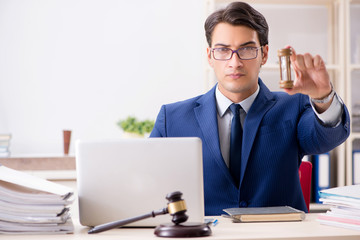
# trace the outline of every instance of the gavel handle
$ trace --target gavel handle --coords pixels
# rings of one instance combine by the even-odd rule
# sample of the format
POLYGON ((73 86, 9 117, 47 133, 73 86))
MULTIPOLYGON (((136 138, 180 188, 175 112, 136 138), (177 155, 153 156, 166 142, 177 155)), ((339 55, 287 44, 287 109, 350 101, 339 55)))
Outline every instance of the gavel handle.
POLYGON ((166 208, 161 209, 156 211, 153 211, 150 213, 142 215, 135 217, 117 221, 111 222, 96 226, 88 231, 89 234, 102 232, 105 231, 115 228, 120 227, 133 222, 141 220, 159 215, 167 214, 168 213, 168 209, 166 208))

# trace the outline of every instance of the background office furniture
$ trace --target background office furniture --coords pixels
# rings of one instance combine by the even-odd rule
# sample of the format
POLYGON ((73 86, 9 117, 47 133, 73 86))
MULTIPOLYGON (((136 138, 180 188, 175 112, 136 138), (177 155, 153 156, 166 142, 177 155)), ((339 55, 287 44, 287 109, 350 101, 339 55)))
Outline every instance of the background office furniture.
POLYGON ((349 112, 352 119, 352 125, 350 137, 346 142, 346 184, 349 185, 353 184, 353 169, 354 165, 353 160, 353 152, 360 150, 360 96, 359 92, 360 86, 360 0, 345 0, 344 6, 345 14, 345 25, 346 29, 345 33, 346 67, 346 76, 345 80, 346 86, 346 92, 345 101, 349 108, 349 112))
POLYGON ((301 186, 303 194, 308 211, 310 211, 310 202, 311 188, 312 168, 312 163, 308 161, 302 161, 302 162, 299 168, 299 174, 301 186))

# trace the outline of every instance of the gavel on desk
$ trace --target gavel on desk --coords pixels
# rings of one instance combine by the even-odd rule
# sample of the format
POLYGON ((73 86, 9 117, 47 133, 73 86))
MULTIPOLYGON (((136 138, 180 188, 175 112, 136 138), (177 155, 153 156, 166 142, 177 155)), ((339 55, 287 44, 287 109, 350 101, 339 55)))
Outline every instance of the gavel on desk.
POLYGON ((89 234, 98 233, 123 226, 133 222, 160 215, 168 214, 169 213, 172 217, 172 224, 162 224, 155 229, 155 235, 162 237, 190 237, 211 236, 211 230, 208 224, 202 223, 197 223, 181 224, 188 220, 188 215, 185 213, 187 210, 185 201, 181 197, 182 193, 178 191, 175 192, 170 193, 165 197, 168 201, 167 207, 142 215, 126 219, 103 224, 96 226, 88 231, 89 234))

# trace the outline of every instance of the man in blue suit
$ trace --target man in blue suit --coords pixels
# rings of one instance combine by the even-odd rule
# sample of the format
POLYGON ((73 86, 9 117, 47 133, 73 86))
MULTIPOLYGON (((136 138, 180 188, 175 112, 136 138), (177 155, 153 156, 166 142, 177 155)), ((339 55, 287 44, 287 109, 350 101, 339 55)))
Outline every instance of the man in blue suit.
POLYGON ((218 83, 206 94, 187 100, 162 106, 150 137, 200 137, 203 144, 205 215, 221 215, 224 208, 237 207, 255 207, 287 205, 307 212, 299 180, 298 169, 304 155, 317 154, 327 152, 344 142, 349 135, 350 121, 348 111, 340 98, 334 91, 323 60, 320 56, 305 55, 298 54, 292 49, 291 63, 295 72, 296 78, 293 89, 284 89, 285 92, 271 92, 258 76, 261 66, 266 63, 268 56, 268 26, 263 15, 244 2, 235 2, 209 16, 205 23, 206 36, 209 46, 207 50, 208 61, 216 75, 218 83), (231 133, 233 114, 229 107, 234 103, 240 104, 241 141, 237 146, 233 146, 231 133), (232 161, 231 153, 234 149, 239 152, 238 179, 229 170, 232 161))

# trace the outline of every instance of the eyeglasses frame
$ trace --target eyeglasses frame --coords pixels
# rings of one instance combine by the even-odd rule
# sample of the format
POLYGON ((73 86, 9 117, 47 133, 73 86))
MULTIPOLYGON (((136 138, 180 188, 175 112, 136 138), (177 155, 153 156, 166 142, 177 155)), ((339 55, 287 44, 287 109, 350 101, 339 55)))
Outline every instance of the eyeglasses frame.
POLYGON ((241 49, 246 48, 250 48, 248 47, 241 47, 235 50, 230 49, 232 48, 223 47, 215 48, 211 48, 210 50, 212 53, 214 59, 220 61, 226 61, 230 60, 233 56, 234 53, 236 53, 239 59, 244 60, 251 60, 257 58, 258 54, 258 50, 261 49, 261 51, 263 46, 259 46, 261 47, 250 47, 252 48, 256 48, 256 56, 252 58, 247 58, 245 59, 240 57, 239 52, 237 52, 241 49), (230 58, 226 59, 219 59, 215 58, 214 54, 214 50, 218 49, 222 49, 220 48, 225 48, 231 50, 232 52, 230 58))

